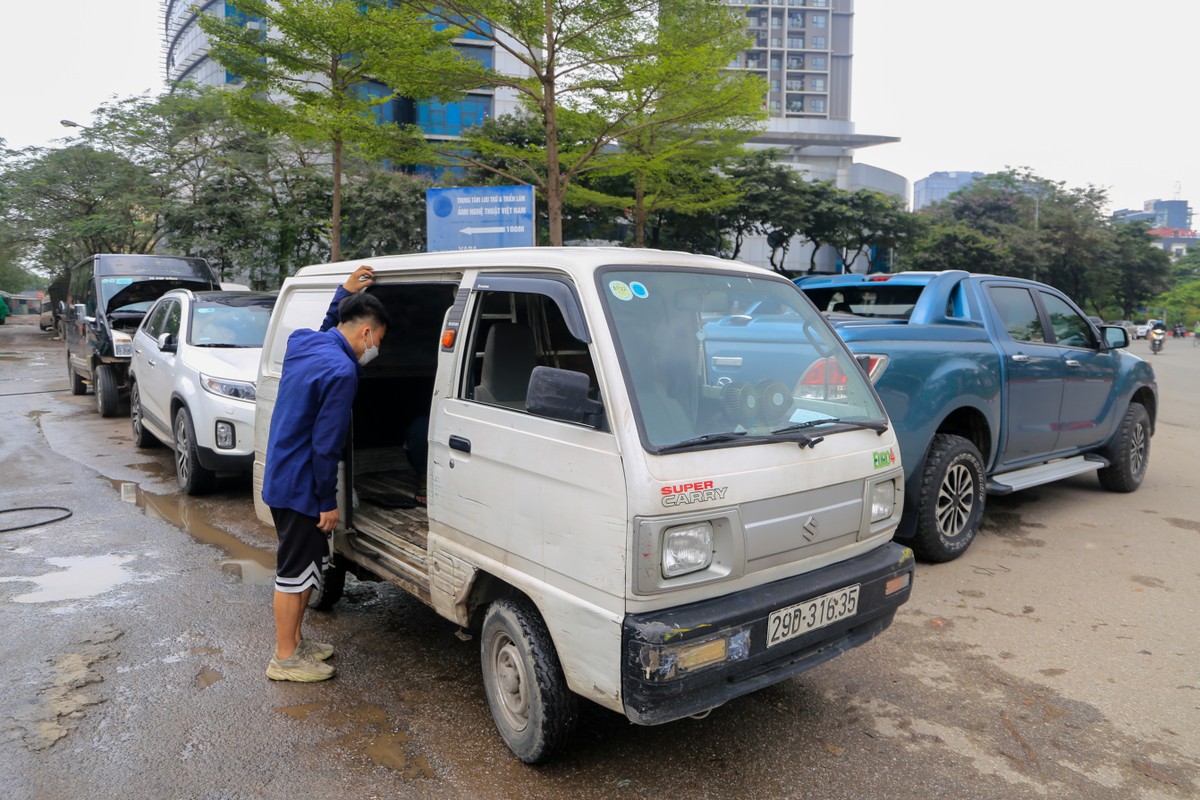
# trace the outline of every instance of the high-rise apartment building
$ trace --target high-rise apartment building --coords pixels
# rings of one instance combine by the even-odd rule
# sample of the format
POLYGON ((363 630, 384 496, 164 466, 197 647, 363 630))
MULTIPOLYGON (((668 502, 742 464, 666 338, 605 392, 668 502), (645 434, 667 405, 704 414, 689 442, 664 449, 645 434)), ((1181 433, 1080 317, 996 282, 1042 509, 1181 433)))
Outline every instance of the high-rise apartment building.
POLYGON ((945 200, 952 194, 965 188, 975 180, 985 175, 981 172, 947 171, 932 172, 925 178, 918 180, 914 185, 914 193, 913 210, 919 210, 925 207, 945 200))

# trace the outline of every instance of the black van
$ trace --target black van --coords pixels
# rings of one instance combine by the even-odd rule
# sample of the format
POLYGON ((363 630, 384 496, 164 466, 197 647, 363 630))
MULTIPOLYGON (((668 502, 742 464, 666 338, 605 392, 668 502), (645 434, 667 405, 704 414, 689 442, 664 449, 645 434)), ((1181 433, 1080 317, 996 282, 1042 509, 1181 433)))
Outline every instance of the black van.
POLYGON ((93 388, 99 412, 104 418, 117 415, 129 388, 129 365, 133 350, 132 338, 147 311, 159 297, 172 289, 220 290, 217 276, 204 259, 177 256, 96 254, 69 268, 64 330, 67 347, 67 371, 72 394, 83 395, 90 384, 93 388))

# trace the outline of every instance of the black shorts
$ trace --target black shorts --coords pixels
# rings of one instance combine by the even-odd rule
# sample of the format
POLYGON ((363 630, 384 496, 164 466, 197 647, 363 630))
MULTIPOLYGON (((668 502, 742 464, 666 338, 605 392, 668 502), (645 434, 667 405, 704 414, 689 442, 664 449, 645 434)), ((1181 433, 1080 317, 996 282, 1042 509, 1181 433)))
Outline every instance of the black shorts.
POLYGON ((328 536, 317 527, 318 518, 307 516, 291 509, 271 507, 271 511, 279 541, 275 589, 284 593, 299 593, 319 585, 323 568, 328 565, 329 555, 328 536))

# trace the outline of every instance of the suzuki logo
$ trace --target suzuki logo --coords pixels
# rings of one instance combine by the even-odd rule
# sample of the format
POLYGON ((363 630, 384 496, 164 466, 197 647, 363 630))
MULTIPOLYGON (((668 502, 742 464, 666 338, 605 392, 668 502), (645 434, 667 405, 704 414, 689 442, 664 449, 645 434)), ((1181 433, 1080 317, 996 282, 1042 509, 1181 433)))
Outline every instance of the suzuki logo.
POLYGON ((807 541, 811 542, 815 537, 818 534, 820 525, 818 520, 813 516, 809 516, 803 525, 805 532, 804 537, 807 541))

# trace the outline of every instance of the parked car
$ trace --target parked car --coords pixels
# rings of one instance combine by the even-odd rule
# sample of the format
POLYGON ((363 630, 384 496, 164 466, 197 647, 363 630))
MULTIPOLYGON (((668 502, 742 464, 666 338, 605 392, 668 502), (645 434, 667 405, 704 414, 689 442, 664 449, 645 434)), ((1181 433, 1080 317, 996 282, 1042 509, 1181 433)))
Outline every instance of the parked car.
POLYGON ((1069 298, 1054 288, 1033 281, 950 271, 885 275, 844 275, 799 279, 799 286, 821 310, 828 311, 839 333, 867 369, 897 431, 907 481, 905 515, 896 536, 929 561, 946 561, 962 555, 977 533, 987 494, 1003 494, 1086 472, 1097 472, 1103 488, 1126 493, 1138 489, 1145 474, 1159 405, 1153 367, 1127 350, 1128 336, 1122 326, 1095 327, 1069 298))
MULTIPOLYGON (((569 739, 580 696, 647 726, 694 716, 809 669, 880 634, 910 594, 914 562, 910 550, 890 542, 903 498, 896 442, 875 392, 831 327, 790 282, 757 267, 713 258, 648 250, 549 247, 433 253, 370 259, 375 281, 366 291, 383 302, 392 321, 379 354, 362 372, 338 488, 340 522, 332 537, 333 559, 311 601, 325 608, 339 598, 346 573, 391 582, 455 623, 479 631, 483 684, 496 729, 523 762, 545 762, 569 739), (729 318, 731 329, 755 302, 801 322, 808 339, 801 344, 746 340, 707 352, 700 336, 709 321, 729 318), (811 361, 845 374, 837 395, 820 398, 791 390, 811 361), (428 445, 428 458, 413 465, 428 476, 428 507, 414 503, 419 477, 410 467, 414 429, 428 445), (729 378, 738 363, 752 364, 758 384, 729 378)), ((329 328, 335 291, 362 261, 305 267, 284 283, 264 347, 258 389, 255 503, 260 519, 272 522, 261 495, 265 457, 289 336, 297 327, 329 328)))
POLYGON ((41 302, 39 321, 39 329, 43 331, 48 331, 57 328, 59 316, 53 300, 47 298, 41 302))
POLYGON ((182 489, 190 495, 208 491, 217 475, 251 472, 253 466, 254 444, 255 383, 263 341, 276 297, 273 293, 174 290, 165 294, 151 308, 133 337, 133 355, 130 370, 130 412, 135 445, 146 448, 159 440, 174 449, 177 478, 182 489))
POLYGON ((1136 334, 1137 326, 1132 321, 1126 320, 1116 320, 1106 324, 1119 326, 1126 330, 1129 340, 1131 341, 1137 338, 1136 334))
POLYGON ((129 367, 133 349, 132 337, 152 303, 172 288, 186 287, 203 290, 218 288, 217 278, 205 259, 139 254, 96 254, 85 259, 69 269, 64 334, 66 343, 68 376, 72 394, 83 395, 90 385, 96 398, 99 413, 104 417, 116 417, 129 390, 129 367))

